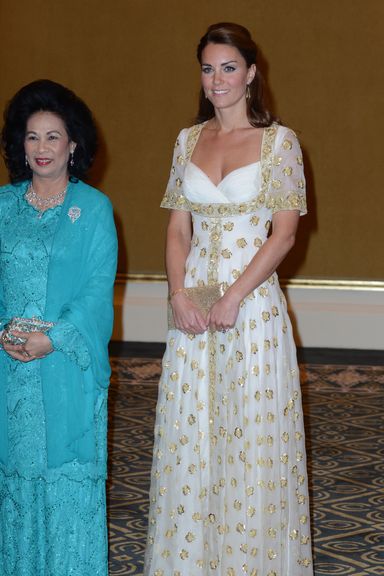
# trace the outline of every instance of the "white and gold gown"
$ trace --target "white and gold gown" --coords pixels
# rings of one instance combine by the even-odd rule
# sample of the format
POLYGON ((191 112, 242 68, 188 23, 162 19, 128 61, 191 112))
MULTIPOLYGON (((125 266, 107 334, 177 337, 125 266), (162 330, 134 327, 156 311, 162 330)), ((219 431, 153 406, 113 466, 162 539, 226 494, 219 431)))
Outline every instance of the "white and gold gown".
MULTIPOLYGON (((244 299, 234 328, 225 333, 208 331, 201 335, 187 335, 177 330, 169 330, 158 399, 151 487, 148 542, 144 575, 152 576, 312 576, 312 566, 304 430, 296 352, 284 297, 279 286, 277 275, 273 275, 244 299)), ((305 188, 300 147, 294 133, 285 127, 274 125, 264 130, 260 161, 234 170, 216 186, 190 159, 202 125, 182 130, 177 140, 170 179, 162 206, 171 209, 190 210, 193 220, 193 236, 186 266, 185 287, 222 283, 224 288, 236 280, 267 238, 273 215, 278 210, 306 211, 305 188)))

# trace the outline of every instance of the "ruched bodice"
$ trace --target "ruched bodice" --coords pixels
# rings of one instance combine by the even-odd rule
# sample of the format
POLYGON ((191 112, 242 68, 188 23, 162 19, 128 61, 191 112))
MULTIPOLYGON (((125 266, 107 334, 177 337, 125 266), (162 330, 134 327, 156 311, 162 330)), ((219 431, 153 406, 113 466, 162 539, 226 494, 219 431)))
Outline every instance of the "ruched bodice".
POLYGON ((214 184, 204 171, 191 161, 186 167, 184 179, 184 189, 185 195, 191 202, 204 203, 239 203, 246 202, 252 199, 260 185, 260 170, 261 166, 260 162, 252 163, 238 168, 225 175, 218 185, 214 184))
MULTIPOLYGON (((197 211, 192 211, 193 227, 192 249, 187 259, 185 286, 191 286, 210 283, 209 272, 210 246, 214 246, 215 254, 218 254, 216 274, 216 280, 228 285, 235 281, 267 238, 271 221, 271 211, 265 206, 261 206, 254 214, 234 214, 230 217, 216 218, 210 218, 197 211)), ((255 197, 260 186, 261 170, 260 162, 252 163, 234 170, 227 174, 217 186, 208 177, 198 166, 190 162, 186 167, 184 179, 184 195, 192 203, 207 205, 219 204, 240 206, 244 203, 250 202, 255 197)))

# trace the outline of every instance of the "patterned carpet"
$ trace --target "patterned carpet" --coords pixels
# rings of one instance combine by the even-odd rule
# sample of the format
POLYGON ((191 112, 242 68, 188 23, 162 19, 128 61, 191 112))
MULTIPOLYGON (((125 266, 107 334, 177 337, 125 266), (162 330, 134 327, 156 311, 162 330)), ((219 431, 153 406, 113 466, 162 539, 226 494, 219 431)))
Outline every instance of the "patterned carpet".
MULTIPOLYGON (((304 364, 302 368, 302 384, 307 436, 312 505, 315 576, 384 576, 384 366, 304 364)), ((157 359, 135 358, 112 358, 113 375, 110 393, 110 429, 109 438, 110 478, 108 488, 109 508, 110 576, 141 575, 143 565, 154 415, 161 361, 157 359)))

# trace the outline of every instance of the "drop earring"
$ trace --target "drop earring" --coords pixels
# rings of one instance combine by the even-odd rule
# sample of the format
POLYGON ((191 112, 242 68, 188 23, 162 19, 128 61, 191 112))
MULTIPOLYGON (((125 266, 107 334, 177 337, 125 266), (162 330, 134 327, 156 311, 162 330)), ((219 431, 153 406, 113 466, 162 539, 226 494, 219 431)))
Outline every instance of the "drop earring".
POLYGON ((249 100, 251 96, 251 93, 249 84, 247 84, 246 89, 245 95, 247 100, 249 100))
POLYGON ((29 167, 29 164, 27 156, 25 154, 25 166, 28 167, 29 167))
POLYGON ((72 168, 74 165, 74 152, 71 152, 70 155, 70 161, 69 163, 72 168))

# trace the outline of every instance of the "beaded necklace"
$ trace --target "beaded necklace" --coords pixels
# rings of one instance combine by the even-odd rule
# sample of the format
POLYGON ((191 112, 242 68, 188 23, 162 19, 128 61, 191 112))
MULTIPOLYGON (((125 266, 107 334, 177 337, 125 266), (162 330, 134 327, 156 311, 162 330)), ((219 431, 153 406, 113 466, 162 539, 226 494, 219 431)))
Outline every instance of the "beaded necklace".
POLYGON ((63 203, 68 186, 66 186, 64 190, 56 194, 46 198, 41 196, 34 190, 32 182, 31 182, 26 193, 25 197, 28 203, 37 209, 40 213, 40 218, 43 212, 48 209, 59 205, 63 203))

